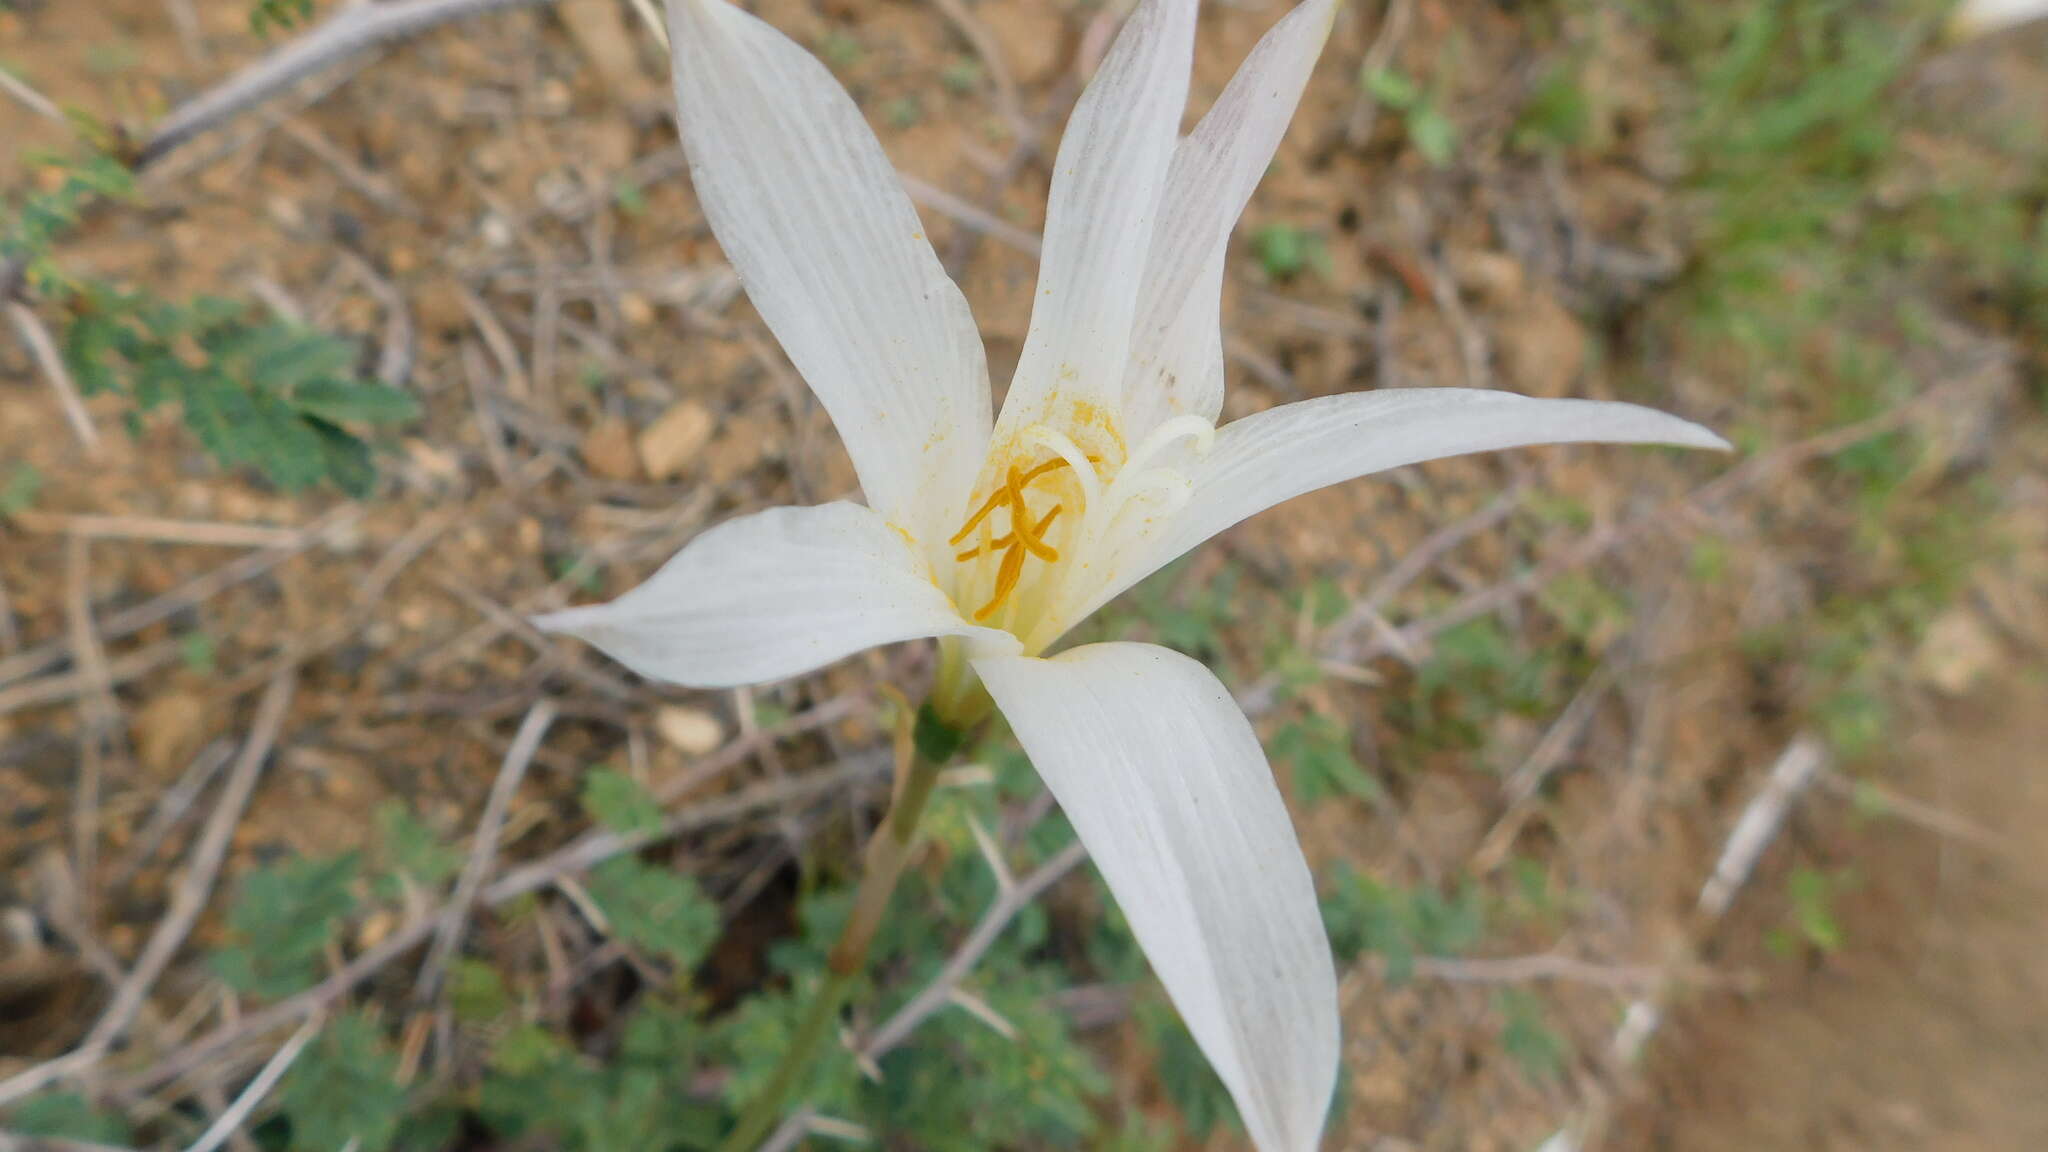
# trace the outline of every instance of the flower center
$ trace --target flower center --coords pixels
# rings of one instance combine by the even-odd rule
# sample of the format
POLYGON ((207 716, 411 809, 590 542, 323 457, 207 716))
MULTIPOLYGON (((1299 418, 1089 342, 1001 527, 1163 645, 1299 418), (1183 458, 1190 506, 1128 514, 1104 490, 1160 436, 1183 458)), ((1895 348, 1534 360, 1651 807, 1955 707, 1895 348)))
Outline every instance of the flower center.
POLYGON ((1067 457, 1057 455, 1024 471, 1015 463, 1007 468, 1004 483, 995 490, 948 541, 959 546, 981 529, 981 540, 973 547, 955 554, 956 561, 964 564, 1001 554, 993 591, 988 601, 973 612, 974 620, 985 623, 1012 596, 1020 580, 1027 554, 1050 564, 1060 560, 1060 551, 1045 541, 1046 533, 1066 506, 1057 501, 1035 521, 1025 493, 1038 480, 1068 468, 1092 476, 1097 457, 1082 457, 1079 469, 1067 457), (1008 510, 1009 532, 994 537, 990 519, 1000 509, 1008 510))
POLYGON ((977 622, 1009 630, 1030 644, 1037 638, 1048 644, 1069 624, 1058 606, 1084 600, 1099 581, 1108 580, 1124 548, 1158 517, 1170 515, 1189 499, 1192 485, 1180 471, 1155 463, 1178 440, 1193 439, 1197 453, 1207 450, 1215 427, 1201 417, 1183 416, 1162 424, 1126 457, 1112 429, 1100 455, 1083 450, 1070 436, 1045 424, 1029 424, 991 461, 996 482, 948 541, 955 549, 954 598, 977 622))

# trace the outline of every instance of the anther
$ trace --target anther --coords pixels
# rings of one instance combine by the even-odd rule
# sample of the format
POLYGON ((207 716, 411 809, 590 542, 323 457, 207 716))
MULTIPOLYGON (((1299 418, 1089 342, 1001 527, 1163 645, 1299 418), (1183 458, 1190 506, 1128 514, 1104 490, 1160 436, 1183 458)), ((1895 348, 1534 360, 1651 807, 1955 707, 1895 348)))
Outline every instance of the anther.
POLYGON ((990 513, 1011 499, 1012 491, 1019 492, 1038 478, 1063 467, 1071 466, 1071 462, 1061 456, 1044 462, 1019 475, 1013 465, 1006 477, 1006 483, 992 494, 948 541, 953 544, 961 543, 990 513))
MULTIPOLYGON (((1030 528, 1031 540, 1027 541, 1027 547, 1036 544, 1032 551, 1049 562, 1056 562, 1060 555, 1057 549, 1043 544, 1042 539, 1045 532, 1063 509, 1063 505, 1055 505, 1030 528)), ((1002 536, 969 550, 956 554, 956 561, 963 562, 974 559, 985 550, 992 552, 1009 547, 1018 542, 1014 532, 1002 536)))
POLYGON ((973 614, 976 621, 986 621, 1011 594, 1019 581, 1026 550, 1019 544, 1013 544, 1004 555, 998 572, 996 587, 991 600, 973 614))

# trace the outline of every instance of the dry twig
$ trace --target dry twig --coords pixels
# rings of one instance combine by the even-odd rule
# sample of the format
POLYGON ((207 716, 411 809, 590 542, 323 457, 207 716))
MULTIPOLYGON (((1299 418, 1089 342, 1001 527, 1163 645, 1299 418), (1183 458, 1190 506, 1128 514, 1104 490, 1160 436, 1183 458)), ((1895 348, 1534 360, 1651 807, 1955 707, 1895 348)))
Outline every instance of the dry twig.
MULTIPOLYGON (((787 785, 758 787, 692 807, 672 817, 655 831, 627 836, 610 833, 593 833, 536 862, 512 869, 481 888, 480 903, 493 907, 540 890, 613 857, 682 834, 788 804, 813 802, 852 783, 882 776, 893 761, 888 755, 872 753, 790 781, 787 785)), ((446 910, 439 908, 404 926, 341 967, 317 986, 223 1025, 112 1086, 113 1093, 125 1096, 149 1091, 199 1069, 225 1049, 299 1021, 338 1002, 384 968, 433 937, 446 910)), ((43 1084, 69 1072, 45 1076, 43 1084)))
MULTIPOLYGON (((236 585, 258 577, 333 533, 351 528, 360 518, 360 508, 349 506, 315 520, 275 548, 247 555, 142 603, 114 613, 99 622, 99 633, 103 641, 119 640, 161 622, 236 585)), ((68 657, 76 658, 68 637, 32 648, 0 661, 0 686, 42 671, 68 657)))
POLYGON ((38 115, 59 123, 64 123, 63 113, 56 105, 6 67, 0 65, 0 92, 4 92, 38 115))
POLYGON ((293 694, 294 679, 280 675, 260 703, 247 740, 164 915, 104 1013, 78 1048, 68 1055, 27 1070, 0 1084, 0 1106, 11 1104, 54 1082, 96 1066, 130 1025, 149 992, 189 934, 210 895, 234 831, 254 790, 259 774, 282 727, 293 694))
MULTIPOLYGON (((1085 848, 1076 840, 1021 879, 999 886, 997 897, 931 982, 853 1048, 856 1062, 870 1068, 904 1042, 923 1023, 946 1005, 959 1003, 960 984, 1003 933, 1014 918, 1086 857, 1085 848)), ((807 1106, 789 1115, 762 1146, 759 1152, 786 1152, 821 1123, 832 1123, 807 1106)))
POLYGON ((548 0, 397 0, 383 3, 360 3, 343 6, 324 22, 200 96, 180 106, 158 125, 138 153, 136 167, 146 167, 200 134, 293 87, 303 79, 349 57, 449 22, 489 11, 543 4, 548 0))
POLYGON ((232 1103, 185 1152, 212 1152, 238 1132, 255 1108, 272 1090, 318 1031, 323 1021, 318 1013, 308 1016, 306 1021, 263 1067, 232 1103))
MULTIPOLYGON (((1828 752, 1818 738, 1802 732, 1778 755, 1763 783, 1737 819, 1695 904, 1696 940, 1720 921, 1782 826, 1795 801, 1818 775, 1826 771, 1828 752)), ((1617 1065, 1633 1065, 1663 1020, 1664 1006, 1675 982, 1672 976, 1692 956, 1693 948, 1684 948, 1666 964, 1649 990, 1628 1004, 1608 1048, 1617 1065)), ((1539 1152, 1575 1152, 1594 1145, 1609 1116, 1609 1100, 1600 1095, 1540 1147, 1539 1152)))
POLYGON ((5 307, 16 332, 55 392, 66 420, 83 446, 89 458, 97 458, 100 446, 98 435, 79 391, 50 332, 33 310, 20 301, 8 301, 5 307))
POLYGON ((486 805, 475 832, 471 852, 460 875, 450 902, 441 914, 439 927, 415 988, 415 1002, 431 1002, 438 990, 442 971, 457 950, 471 907, 495 857, 496 844, 513 796, 557 713, 554 702, 544 699, 534 705, 519 728, 486 801, 486 805))

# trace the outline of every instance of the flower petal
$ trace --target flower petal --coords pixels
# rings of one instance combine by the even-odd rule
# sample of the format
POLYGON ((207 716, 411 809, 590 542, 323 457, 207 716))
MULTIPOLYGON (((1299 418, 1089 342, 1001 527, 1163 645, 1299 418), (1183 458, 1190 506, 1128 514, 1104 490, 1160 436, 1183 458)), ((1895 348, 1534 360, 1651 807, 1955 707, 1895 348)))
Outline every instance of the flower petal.
POLYGON ((1338 0, 1306 0, 1263 36, 1204 118, 1176 150, 1149 248, 1124 393, 1125 433, 1134 443, 1171 416, 1192 413, 1214 421, 1222 405, 1224 372, 1220 311, 1225 252, 1232 229, 1278 148, 1334 21, 1338 0))
POLYGON ((608 604, 576 608, 535 618, 537 628, 579 637, 646 678, 694 687, 726 687, 791 678, 872 646, 927 636, 961 635, 982 651, 1015 652, 1018 644, 1008 634, 968 624, 928 577, 928 566, 909 541, 874 510, 844 502, 812 507, 782 507, 735 519, 702 533, 643 584, 608 604))
POLYGON ((1248 1130, 1261 1152, 1311 1152, 1317 1146, 1339 1061, 1335 973, 1309 870, 1255 734, 1223 685, 1201 663, 1154 645, 1114 643, 1078 647, 1052 659, 997 657, 977 659, 974 666, 1093 857, 1191 1032, 1235 1099, 1248 1130))
POLYGON ((2048 17, 2048 0, 1965 0, 1951 12, 1947 31, 1952 39, 1960 41, 1987 35, 2048 17))
POLYGON ((1024 348, 996 431, 1000 441, 1030 423, 1055 416, 1055 394, 1115 412, 1121 392, 1139 285, 1187 94, 1197 0, 1144 0, 1128 20, 1070 118, 1055 160, 1033 313, 1024 348))
POLYGON ((1697 424, 1643 406, 1605 401, 1531 398, 1503 391, 1455 388, 1411 388, 1340 394, 1284 405, 1238 420, 1220 429, 1209 453, 1184 465, 1193 490, 1189 502, 1071 618, 1076 622, 1160 567, 1232 525, 1280 502, 1339 482, 1416 463, 1474 453, 1545 444, 1584 443, 1655 444, 1728 450, 1727 441, 1697 424))
POLYGON ((755 306, 827 410, 848 448, 869 503, 923 541, 943 538, 961 512, 987 445, 990 400, 983 346, 964 298, 939 264, 904 188, 856 105, 820 62, 767 24, 721 0, 669 0, 679 121, 696 192, 711 226, 755 306))

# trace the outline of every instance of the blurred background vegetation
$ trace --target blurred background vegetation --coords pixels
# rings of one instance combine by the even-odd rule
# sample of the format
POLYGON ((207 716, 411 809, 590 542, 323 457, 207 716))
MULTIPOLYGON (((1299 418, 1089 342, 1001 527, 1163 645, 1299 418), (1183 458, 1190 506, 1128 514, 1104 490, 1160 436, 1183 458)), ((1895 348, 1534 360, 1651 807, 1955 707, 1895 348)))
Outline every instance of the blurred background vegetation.
MULTIPOLYGON (((0 359, 0 1135, 132 1148, 708 1148, 771 1069, 822 966, 885 787, 892 684, 921 684, 929 653, 893 650, 765 690, 705 694, 645 684, 521 624, 524 614, 625 590, 704 525, 761 506, 850 492, 851 467, 709 240, 675 145, 661 52, 638 1, 0 0, 0 286, 13 340, 0 359), (376 25, 370 46, 226 103, 317 47, 376 25)), ((1732 462, 1601 448, 1435 464, 1300 500, 1127 594, 1083 636, 1153 638, 1208 661, 1254 714, 1318 873, 1343 978, 1347 1049, 1329 1145, 1350 1149, 2039 1147, 2048 1139, 2041 900, 2048 407, 2048 32, 1953 44, 1940 0, 1354 0, 1232 248, 1226 310, 1232 415, 1335 390, 1448 383, 1645 401, 1717 427, 1741 445, 1732 462)), ((1027 764, 1001 733, 947 775, 875 965, 779 1145, 968 1149, 1243 1147, 1235 1117, 1027 764)), ((762 0, 758 12, 815 50, 862 101, 974 305, 1001 381, 1022 343, 1050 146, 1123 7, 1075 0, 762 0)), ((1192 102, 1201 111, 1281 5, 1206 4, 1192 102)))

